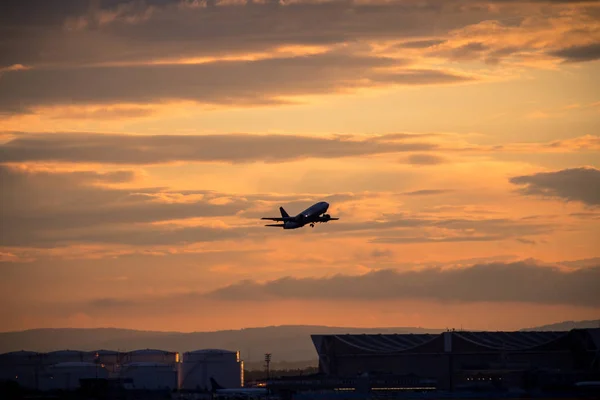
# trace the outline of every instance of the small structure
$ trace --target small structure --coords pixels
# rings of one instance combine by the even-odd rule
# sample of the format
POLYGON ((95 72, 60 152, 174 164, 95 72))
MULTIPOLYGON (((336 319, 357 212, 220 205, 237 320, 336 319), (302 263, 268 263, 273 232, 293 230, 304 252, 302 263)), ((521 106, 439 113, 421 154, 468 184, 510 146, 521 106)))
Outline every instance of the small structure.
POLYGON ((240 355, 239 351, 232 351, 220 349, 205 349, 184 353, 181 367, 180 378, 180 388, 184 390, 205 391, 209 391, 212 389, 211 378, 218 383, 221 387, 230 389, 243 387, 243 361, 240 360, 240 355))

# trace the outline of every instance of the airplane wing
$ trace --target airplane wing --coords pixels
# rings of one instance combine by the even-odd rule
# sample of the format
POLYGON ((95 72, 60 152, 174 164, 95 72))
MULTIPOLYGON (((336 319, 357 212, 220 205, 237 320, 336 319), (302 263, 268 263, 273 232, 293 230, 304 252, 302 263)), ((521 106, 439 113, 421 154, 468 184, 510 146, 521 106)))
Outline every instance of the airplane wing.
POLYGON ((268 224, 264 226, 268 227, 283 227, 286 225, 282 224, 268 224))
POLYGON ((268 220, 275 221, 279 222, 292 221, 296 218, 292 217, 264 217, 260 219, 263 220, 268 220))

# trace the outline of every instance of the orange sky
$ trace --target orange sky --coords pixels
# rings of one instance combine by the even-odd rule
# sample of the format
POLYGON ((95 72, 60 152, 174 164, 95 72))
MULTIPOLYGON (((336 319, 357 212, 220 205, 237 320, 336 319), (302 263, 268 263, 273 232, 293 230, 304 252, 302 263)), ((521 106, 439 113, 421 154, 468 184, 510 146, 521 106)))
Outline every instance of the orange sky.
POLYGON ((5 38, 0 45, 0 300, 0 331, 47 327, 120 327, 138 329, 199 331, 285 324, 315 324, 362 327, 407 326, 476 329, 515 329, 566 320, 596 319, 600 314, 600 222, 600 79, 600 6, 597 2, 469 0, 316 1, 266 2, 200 2, 169 0, 104 2, 69 0, 58 5, 40 1, 36 10, 19 5, 0 13, 5 38), (339 221, 298 230, 264 228, 260 216, 277 216, 282 205, 291 215, 322 199, 339 221))

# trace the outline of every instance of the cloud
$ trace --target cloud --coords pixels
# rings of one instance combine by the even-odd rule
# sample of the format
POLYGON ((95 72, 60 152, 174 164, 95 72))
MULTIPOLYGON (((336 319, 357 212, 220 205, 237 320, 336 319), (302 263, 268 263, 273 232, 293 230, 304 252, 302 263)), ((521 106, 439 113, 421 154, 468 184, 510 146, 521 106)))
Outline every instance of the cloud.
POLYGON ((371 243, 400 244, 429 243, 442 243, 465 242, 469 242, 496 241, 505 239, 505 237, 501 235, 471 235, 469 236, 460 236, 438 237, 381 237, 371 240, 371 243))
POLYGON ((7 137, 0 145, 0 163, 42 162, 115 164, 126 165, 142 165, 181 162, 220 162, 231 163, 264 162, 286 162, 309 158, 337 158, 396 153, 419 152, 399 161, 417 165, 434 165, 447 162, 447 158, 437 154, 426 154, 431 151, 466 154, 564 152, 575 152, 594 151, 600 149, 600 137, 588 135, 577 138, 547 143, 519 143, 496 146, 473 145, 462 142, 444 140, 444 136, 426 133, 420 134, 398 133, 364 136, 354 135, 312 136, 269 134, 236 134, 190 135, 162 134, 156 135, 87 133, 83 132, 71 133, 56 132, 51 134, 17 133, 7 137))
POLYGON ((351 137, 336 137, 330 138, 272 134, 264 135, 241 134, 207 135, 135 135, 68 133, 29 135, 17 135, 13 140, 0 145, 0 162, 24 162, 39 161, 123 164, 155 164, 182 161, 213 162, 284 162, 307 158, 333 158, 413 151, 423 151, 435 149, 438 145, 422 140, 403 139, 395 134, 388 136, 373 136, 369 138, 351 137))
POLYGON ((144 2, 114 1, 103 3, 68 0, 59 6, 51 9, 37 0, 32 7, 39 6, 40 13, 32 13, 30 7, 17 3, 8 8, 1 21, 11 34, 0 46, 0 65, 8 66, 19 63, 26 65, 60 64, 69 65, 114 61, 125 62, 207 56, 263 51, 282 46, 299 45, 326 45, 357 42, 363 40, 395 40, 399 38, 421 38, 435 31, 440 34, 487 18, 485 13, 464 9, 459 1, 444 2, 430 1, 425 3, 400 1, 363 3, 342 1, 315 2, 311 1, 297 1, 285 3, 229 2, 210 6, 211 2, 201 2, 207 7, 198 7, 189 2, 153 0, 144 2), (43 51, 52 46, 52 51, 43 51))
MULTIPOLYGON (((186 246, 198 243, 238 240, 256 241, 276 232, 263 230, 257 218, 276 214, 277 206, 285 202, 285 207, 291 212, 302 210, 318 200, 324 200, 336 205, 335 214, 344 219, 312 233, 310 237, 327 235, 334 238, 363 237, 369 242, 382 243, 454 242, 462 241, 501 240, 532 237, 557 229, 556 223, 549 224, 545 221, 522 219, 493 219, 433 217, 419 214, 390 214, 375 218, 357 219, 351 205, 344 215, 344 203, 360 203, 364 207, 366 200, 374 203, 385 195, 380 193, 342 193, 326 195, 302 194, 281 196, 268 194, 231 194, 202 190, 175 191, 164 188, 145 187, 135 172, 124 170, 107 172, 77 171, 70 172, 19 167, 1 166, 0 214, 4 226, 0 234, 0 246, 8 247, 7 251, 16 254, 11 248, 49 248, 78 244, 99 245, 110 253, 128 246, 155 248, 162 246, 186 246), (350 213, 354 218, 344 218, 350 213)), ((409 192, 409 196, 441 195, 440 188, 409 192)))
POLYGON ((480 242, 498 242, 522 239, 531 241, 533 237, 552 233, 561 227, 560 222, 550 221, 531 220, 527 218, 457 218, 444 216, 432 217, 416 213, 404 215, 389 215, 382 219, 350 222, 346 218, 328 227, 325 232, 320 230, 310 234, 319 236, 354 237, 362 237, 369 243, 391 245, 430 244, 480 242))
MULTIPOLYGON (((479 60, 492 63, 510 60, 523 64, 546 63, 557 57, 579 57, 596 33, 597 23, 582 5, 574 5, 565 13, 565 2, 547 1, 519 3, 500 1, 491 1, 472 4, 461 0, 416 2, 394 1, 351 2, 340 0, 324 2, 300 1, 259 4, 252 2, 204 2, 202 7, 179 1, 114 1, 99 4, 68 1, 55 9, 36 3, 41 11, 37 17, 20 4, 13 4, 2 19, 5 40, 0 43, 0 69, 5 71, 0 79, 0 113, 8 114, 33 112, 40 107, 77 104, 105 107, 105 111, 73 115, 78 118, 127 115, 134 117, 149 115, 149 109, 107 110, 108 105, 123 103, 152 105, 172 101, 193 101, 204 105, 237 106, 290 104, 290 98, 307 95, 350 92, 356 89, 394 85, 423 85, 456 84, 481 80, 471 66, 464 74, 444 68, 430 69, 425 66, 441 65, 439 57, 457 61, 479 60), (544 53, 550 48, 561 48, 554 56, 544 53)), ((487 76, 495 73, 484 67, 487 76)))
POLYGON ((531 245, 535 245, 536 243, 536 241, 528 239, 521 238, 517 238, 516 240, 521 243, 531 245))
POLYGON ((436 165, 441 164, 447 162, 447 159, 441 156, 433 154, 412 154, 407 157, 406 162, 410 164, 417 165, 436 165))
POLYGON ((432 195, 443 194, 449 192, 450 192, 450 190, 440 189, 423 189, 425 190, 420 190, 408 192, 404 192, 403 195, 414 196, 423 196, 432 195))
POLYGON ((551 172, 542 172, 531 175, 513 177, 509 181, 516 185, 525 186, 519 190, 524 195, 540 196, 544 197, 559 198, 569 201, 578 201, 593 206, 600 205, 600 170, 593 168, 574 168, 551 172))
POLYGON ((130 300, 110 298, 100 298, 91 301, 87 304, 92 308, 110 308, 108 309, 116 308, 120 308, 130 306, 136 303, 130 300))
POLYGON ((277 207, 284 202, 287 210, 301 210, 321 199, 339 206, 344 203, 378 197, 376 193, 342 193, 325 195, 309 194, 286 195, 262 194, 228 194, 205 190, 174 191, 167 188, 144 187, 135 172, 124 170, 108 172, 76 171, 71 172, 49 169, 38 169, 0 165, 0 215, 2 222, 0 233, 0 246, 11 247, 25 258, 30 257, 22 252, 31 247, 46 249, 79 244, 84 252, 104 251, 108 254, 121 251, 129 245, 161 250, 161 246, 186 246, 201 243, 236 240, 253 240, 275 232, 264 230, 258 218, 272 213, 278 216, 277 207), (100 246, 86 250, 85 245, 100 246), (264 211, 267 206, 272 211, 264 211))
POLYGON ((173 101, 192 101, 202 104, 227 106, 236 105, 288 104, 286 97, 351 91, 355 89, 393 84, 410 85, 457 83, 472 80, 471 77, 438 70, 406 69, 409 61, 387 57, 353 55, 342 52, 250 61, 220 61, 198 64, 156 65, 72 68, 49 68, 12 71, 5 73, 0 82, 0 113, 30 112, 37 107, 77 104, 82 105, 93 105, 119 103, 137 104, 158 103, 173 101))
POLYGON ((592 212, 580 212, 578 213, 570 213, 569 215, 573 217, 589 220, 590 219, 600 219, 600 213, 592 212))
POLYGON ((594 6, 590 7, 583 3, 558 1, 520 2, 487 1, 478 4, 483 8, 488 7, 487 19, 455 29, 443 37, 447 40, 432 47, 424 49, 420 52, 422 57, 439 57, 456 62, 464 62, 479 61, 489 65, 522 66, 546 68, 556 66, 559 61, 583 61, 596 59, 599 25, 594 6))
POLYGON ((261 283, 249 280, 218 289, 207 295, 212 298, 236 301, 257 300, 275 301, 281 299, 360 300, 364 301, 402 299, 422 299, 446 302, 519 302, 545 304, 566 304, 589 307, 600 307, 600 297, 597 293, 596 283, 600 278, 600 265, 566 272, 556 267, 542 266, 523 261, 508 264, 500 263, 480 264, 465 268, 444 269, 440 268, 430 268, 410 271, 380 270, 361 275, 338 275, 326 278, 302 278, 286 277, 261 283))
POLYGON ((150 107, 134 106, 122 106, 93 107, 81 107, 83 106, 69 107, 54 112, 49 116, 53 119, 70 119, 91 120, 95 119, 102 120, 108 120, 113 119, 117 120, 127 118, 138 118, 151 116, 156 113, 156 109, 150 107))
POLYGON ((226 237, 237 237, 240 233, 231 233, 222 229, 202 227, 176 229, 149 225, 156 222, 199 217, 231 216, 249 207, 249 203, 240 197, 221 205, 214 202, 222 196, 217 193, 207 193, 203 195, 183 195, 156 188, 126 189, 108 187, 99 184, 129 181, 132 175, 131 171, 119 171, 110 173, 78 172, 34 171, 0 166, 0 216, 3 220, 0 235, 0 246, 45 246, 52 247, 60 243, 79 242, 103 242, 127 244, 166 244, 187 241, 206 241, 226 237))
POLYGON ((478 147, 480 146, 465 147, 463 151, 484 152, 482 151, 493 152, 516 153, 541 153, 539 152, 550 153, 579 152, 595 152, 600 151, 600 135, 586 135, 560 140, 555 140, 543 143, 537 142, 532 142, 510 143, 501 145, 478 147))
POLYGON ((418 49, 432 47, 436 45, 441 44, 445 42, 445 40, 435 39, 431 39, 429 40, 420 40, 403 42, 396 45, 396 47, 401 48, 418 49))
POLYGON ((600 59, 600 43, 593 43, 593 44, 578 46, 574 46, 550 52, 551 55, 562 58, 567 62, 572 63, 582 62, 593 61, 600 59))
POLYGON ((445 52, 438 53, 439 55, 443 55, 454 60, 471 60, 479 58, 482 52, 488 50, 488 46, 483 43, 479 42, 470 42, 455 48, 452 48, 445 52))

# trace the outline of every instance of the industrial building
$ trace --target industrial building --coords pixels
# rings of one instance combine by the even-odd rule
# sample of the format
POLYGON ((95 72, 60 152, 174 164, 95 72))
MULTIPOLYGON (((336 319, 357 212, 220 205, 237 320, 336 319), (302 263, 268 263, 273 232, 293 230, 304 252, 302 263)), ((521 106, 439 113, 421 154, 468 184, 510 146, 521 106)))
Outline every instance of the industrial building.
POLYGON ((38 375, 38 387, 40 391, 61 390, 75 390, 79 388, 81 379, 108 379, 110 373, 103 367, 95 363, 81 362, 62 362, 57 364, 51 365, 41 371, 38 375))
POLYGON ((394 386, 394 382, 412 382, 408 385, 423 386, 444 390, 454 390, 480 388, 520 388, 560 386, 568 386, 577 381, 600 379, 600 329, 576 329, 566 332, 525 331, 513 332, 494 332, 450 331, 439 334, 416 334, 312 335, 313 342, 319 356, 319 369, 321 374, 328 377, 345 378, 348 387, 355 385, 358 377, 372 376, 370 387, 377 389, 377 380, 380 386, 394 386))
POLYGON ((243 384, 243 365, 239 352, 215 349, 193 351, 184 354, 184 363, 181 362, 179 353, 154 349, 144 349, 127 352, 121 352, 105 349, 94 351, 63 350, 46 353, 23 351, 0 354, 0 382, 7 381, 17 382, 23 389, 44 391, 59 390, 74 390, 79 388, 82 380, 97 379, 109 379, 127 382, 126 388, 132 390, 169 391, 180 390, 211 390, 210 378, 216 380, 220 386, 230 389, 241 388, 243 384))
POLYGON ((183 390, 210 390, 212 386, 210 382, 211 376, 221 386, 225 388, 239 388, 243 386, 244 379, 243 370, 243 361, 240 360, 240 353, 221 349, 207 349, 184 353, 180 371, 180 383, 179 387, 183 390))

